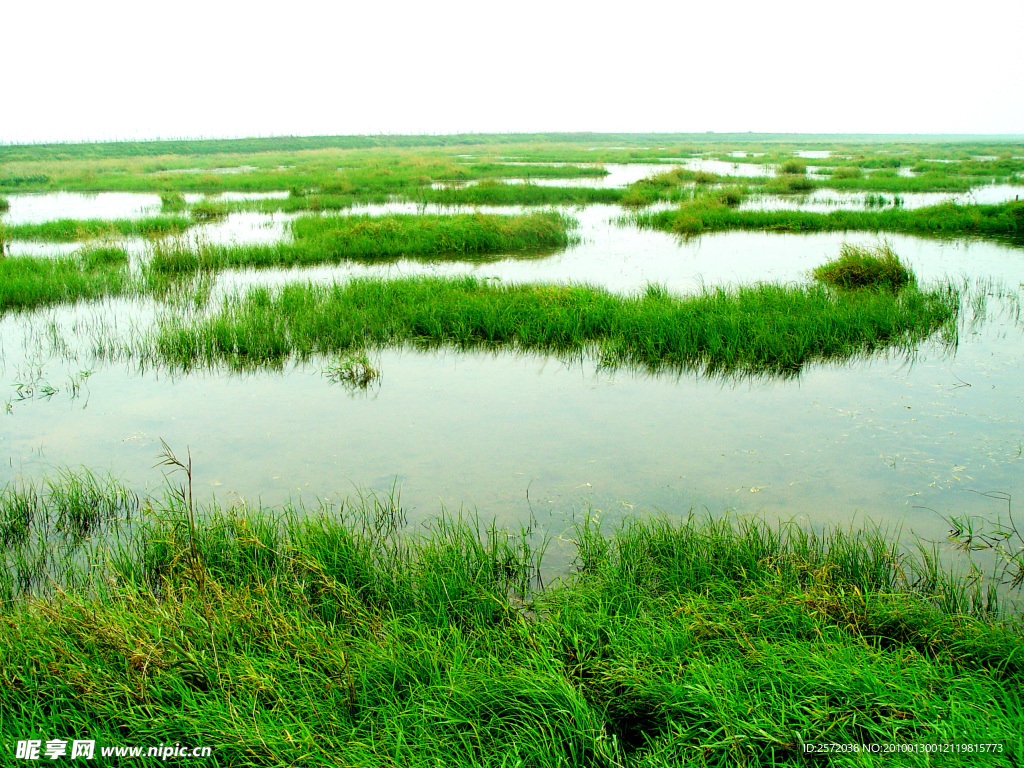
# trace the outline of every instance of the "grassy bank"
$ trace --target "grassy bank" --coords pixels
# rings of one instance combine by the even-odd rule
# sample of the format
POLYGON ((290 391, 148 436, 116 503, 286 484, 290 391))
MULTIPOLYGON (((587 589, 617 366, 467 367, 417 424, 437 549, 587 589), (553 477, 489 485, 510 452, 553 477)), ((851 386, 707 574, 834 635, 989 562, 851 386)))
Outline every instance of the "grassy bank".
POLYGON ((176 274, 238 266, 289 266, 336 262, 346 259, 373 261, 403 258, 472 259, 489 255, 562 248, 574 241, 570 232, 576 225, 576 221, 553 211, 516 215, 475 214, 433 215, 394 214, 378 216, 308 216, 296 218, 290 225, 294 240, 264 245, 220 245, 173 242, 156 246, 148 268, 155 274, 176 274))
POLYGON ((575 570, 539 591, 536 579, 544 548, 524 532, 504 531, 447 515, 409 533, 393 499, 368 499, 330 510, 197 507, 186 490, 159 500, 138 498, 116 483, 71 473, 45 485, 22 484, 0 493, 0 533, 6 593, 0 608, 0 748, 11 755, 16 739, 91 738, 102 746, 175 744, 212 748, 203 765, 566 766, 625 768, 669 766, 942 765, 1015 764, 1024 758, 1024 638, 1019 624, 996 620, 989 596, 949 577, 928 558, 910 557, 877 531, 812 531, 748 520, 635 519, 612 531, 585 524, 565 533, 575 549, 575 570), (41 546, 75 548, 80 559, 53 580, 38 580, 49 597, 19 598, 17 586, 32 587, 41 546), (892 745, 896 754, 810 754, 806 745, 892 745), (987 745, 985 754, 958 752, 964 744, 987 745), (938 744, 939 755, 916 747, 938 744))
POLYGON ((745 229, 792 232, 843 231, 886 231, 930 235, 963 235, 1009 237, 1024 237, 1024 203, 1013 202, 997 205, 963 205, 948 203, 914 209, 892 208, 880 210, 837 210, 824 213, 793 210, 741 210, 704 195, 671 210, 658 212, 638 212, 625 219, 639 226, 655 228, 686 235, 733 229, 745 229))
POLYGON ((226 301, 219 312, 208 320, 167 320, 154 340, 143 341, 143 354, 152 348, 160 359, 176 368, 227 362, 234 366, 274 365, 293 355, 333 354, 357 348, 412 343, 461 347, 487 345, 573 356, 595 351, 608 364, 720 372, 795 373, 809 361, 844 358, 882 348, 913 344, 943 328, 950 329, 959 309, 959 294, 949 287, 926 291, 909 289, 896 293, 872 291, 836 292, 821 285, 758 285, 728 289, 708 289, 695 296, 679 297, 653 285, 640 295, 626 297, 588 286, 504 285, 472 278, 442 279, 423 277, 392 280, 361 279, 338 285, 293 284, 279 290, 257 289, 226 301))

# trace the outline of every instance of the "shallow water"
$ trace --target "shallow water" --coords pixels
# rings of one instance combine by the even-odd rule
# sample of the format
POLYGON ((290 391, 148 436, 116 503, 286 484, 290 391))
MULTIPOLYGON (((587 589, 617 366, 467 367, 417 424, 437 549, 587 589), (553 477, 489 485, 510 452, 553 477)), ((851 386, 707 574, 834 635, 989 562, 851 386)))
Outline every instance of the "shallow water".
MULTIPOLYGON (((869 519, 936 538, 945 531, 941 516, 967 511, 996 517, 1006 504, 975 492, 996 491, 1022 498, 1024 332, 1011 303, 991 296, 978 325, 965 324, 955 353, 936 341, 925 344, 911 360, 881 355, 851 363, 809 366, 797 380, 715 380, 696 376, 603 370, 593 359, 566 361, 527 355, 389 350, 372 355, 383 376, 366 391, 346 389, 324 376, 325 360, 244 376, 205 372, 181 375, 92 359, 92 347, 129 338, 172 309, 146 301, 107 301, 0 318, 0 482, 76 464, 105 469, 143 489, 161 484, 156 462, 161 439, 194 455, 198 493, 204 498, 280 501, 350 495, 356 487, 385 491, 396 484, 414 516, 465 506, 507 525, 535 518, 555 534, 586 513, 616 520, 632 510, 737 510, 819 523, 869 519)), ((732 232, 687 239, 615 224, 622 210, 610 205, 570 210, 580 221, 581 244, 551 255, 478 264, 406 261, 297 270, 229 271, 218 277, 214 295, 249 285, 311 279, 330 282, 355 275, 472 274, 509 281, 593 283, 620 292, 638 291, 652 281, 682 293, 724 283, 806 280, 809 269, 836 255, 842 242, 878 243, 876 234, 836 233, 808 235, 732 232)), ((934 240, 889 234, 888 239, 924 282, 951 277, 989 279, 1018 297, 1024 278, 1024 251, 986 241, 934 240)), ((200 236, 227 240, 273 239, 284 235, 287 217, 240 214, 200 229, 200 236)), ((435 209, 402 204, 354 208, 353 213, 435 209)))

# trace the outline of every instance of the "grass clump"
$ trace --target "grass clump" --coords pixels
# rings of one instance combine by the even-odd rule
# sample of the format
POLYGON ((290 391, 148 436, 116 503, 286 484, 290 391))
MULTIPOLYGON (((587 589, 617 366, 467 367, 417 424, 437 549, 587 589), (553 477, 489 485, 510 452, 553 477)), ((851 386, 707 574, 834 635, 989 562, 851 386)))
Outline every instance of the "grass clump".
POLYGON ((4 213, 10 210, 10 203, 8 199, 4 196, 0 196, 0 213, 4 213))
POLYGON ((807 175, 807 165, 802 161, 795 158, 791 158, 781 163, 778 168, 780 174, 787 175, 807 175))
POLYGON ((869 288, 896 291, 913 282, 913 275, 896 254, 889 243, 884 243, 874 247, 859 246, 851 243, 843 243, 838 258, 814 269, 812 273, 815 279, 829 285, 845 289, 869 288))
POLYGON ((183 194, 176 191, 160 192, 161 210, 165 212, 181 212, 186 210, 187 204, 183 194))
POLYGON ((211 222, 223 220, 229 215, 231 208, 226 202, 206 199, 204 199, 189 206, 188 210, 191 217, 198 222, 211 222))

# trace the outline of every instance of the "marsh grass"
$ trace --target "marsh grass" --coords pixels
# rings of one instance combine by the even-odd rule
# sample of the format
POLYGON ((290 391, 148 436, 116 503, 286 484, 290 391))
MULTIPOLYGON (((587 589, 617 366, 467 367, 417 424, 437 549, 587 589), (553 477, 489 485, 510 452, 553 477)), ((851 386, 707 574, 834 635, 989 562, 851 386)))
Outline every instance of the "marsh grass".
MULTIPOLYGON (((576 553, 576 570, 541 589, 537 578, 546 546, 525 530, 502 530, 473 516, 443 514, 411 531, 396 496, 368 496, 317 509, 197 505, 190 525, 185 494, 145 499, 128 535, 110 537, 41 596, 15 588, 0 606, 2 750, 20 739, 84 732, 100 746, 125 744, 125 733, 144 741, 211 746, 219 766, 276 766, 294 764, 507 766, 632 768, 808 765, 803 744, 992 744, 1011 765, 1024 755, 1019 725, 1024 714, 1024 640, 1020 623, 1000 616, 982 586, 957 581, 874 528, 811 530, 753 520, 689 516, 631 519, 615 530, 601 529, 590 518, 564 533, 576 553)), ((38 541, 57 542, 60 499, 37 487, 0 495, 8 553, 27 525, 51 525, 38 541)), ((829 765, 891 765, 892 756, 862 753, 829 760, 829 765)), ((901 751, 900 765, 933 766, 933 753, 901 751)), ((942 765, 977 765, 980 756, 950 751, 942 765)), ((100 484, 101 505, 122 494, 100 484)))
POLYGON ((184 216, 157 216, 135 219, 61 219, 37 223, 5 224, 8 239, 13 240, 60 242, 74 242, 107 237, 130 236, 153 238, 182 234, 194 224, 184 216))
POLYGON ((653 370, 694 370, 709 374, 758 374, 793 375, 812 360, 841 359, 889 347, 908 349, 939 330, 954 338, 960 294, 950 285, 927 291, 906 290, 898 294, 865 292, 839 297, 827 287, 761 284, 734 288, 708 288, 693 296, 675 296, 654 285, 638 296, 622 296, 584 285, 502 285, 469 277, 449 279, 421 277, 391 280, 355 279, 341 285, 289 285, 277 290, 259 288, 226 300, 219 312, 206 319, 167 319, 154 338, 139 339, 139 351, 176 368, 226 363, 234 367, 275 366, 292 356, 304 358, 408 343, 466 348, 478 346, 502 347, 573 357, 594 353, 607 365, 637 366, 653 370))
POLYGON ((154 243, 146 271, 157 282, 161 276, 177 275, 242 266, 250 267, 291 266, 338 262, 349 259, 372 263, 402 258, 482 260, 497 255, 535 257, 548 254, 551 249, 566 247, 577 240, 570 231, 578 225, 575 219, 555 212, 535 212, 519 215, 486 214, 349 216, 311 215, 296 218, 291 225, 293 240, 267 244, 213 244, 203 240, 175 239, 154 243))
POLYGON ((133 284, 127 269, 127 256, 122 249, 114 247, 87 248, 73 256, 56 258, 8 257, 0 259, 0 314, 11 310, 30 309, 44 305, 110 296, 132 290, 133 284))
POLYGON ((5 213, 10 210, 10 203, 8 199, 4 196, 0 196, 0 213, 5 213))
POLYGON ((965 235, 985 237, 1011 237, 1019 235, 1020 220, 1014 203, 991 205, 962 205, 951 202, 914 209, 896 207, 879 210, 836 210, 825 213, 794 210, 740 210, 724 205, 715 205, 706 198, 695 198, 673 210, 656 212, 637 212, 624 219, 639 226, 657 228, 683 235, 698 234, 703 231, 718 231, 732 229, 746 229, 791 232, 838 231, 853 230, 903 232, 926 235, 965 235))
POLYGON ((886 242, 874 247, 859 246, 851 243, 842 243, 839 258, 813 269, 813 275, 815 279, 832 286, 845 289, 884 289, 895 292, 914 282, 914 276, 893 250, 891 244, 886 242))

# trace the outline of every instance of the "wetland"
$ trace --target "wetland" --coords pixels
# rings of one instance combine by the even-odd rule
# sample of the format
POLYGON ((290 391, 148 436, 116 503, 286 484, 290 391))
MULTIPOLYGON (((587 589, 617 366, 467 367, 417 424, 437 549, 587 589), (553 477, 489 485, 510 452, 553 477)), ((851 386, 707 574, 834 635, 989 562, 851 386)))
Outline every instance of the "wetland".
POLYGON ((1024 479, 1024 161, 1021 141, 843 137, 546 135, 542 136, 338 137, 0 147, 0 532, 5 639, 14 652, 7 704, 35 727, 106 722, 139 728, 162 712, 161 740, 209 737, 230 765, 274 765, 298 754, 270 722, 286 708, 304 749, 342 749, 354 763, 376 752, 419 766, 446 749, 477 756, 465 764, 500 765, 499 754, 518 754, 525 764, 672 765, 702 755, 705 764, 802 764, 801 740, 942 741, 959 728, 1020 757, 1021 540, 1011 527, 1024 479), (69 666, 48 689, 27 671, 72 646, 107 671, 84 683, 69 666), (937 684, 901 699, 883 680, 913 667, 937 684), (958 696, 999 704, 991 721, 946 711, 958 696), (91 645, 88 610, 126 637, 124 644, 91 645), (160 686, 204 701, 195 721, 161 692, 160 686), (85 703, 48 709, 47 697, 77 690, 85 703), (135 652, 153 662, 117 672, 117 659, 135 652), (263 639, 243 648, 230 645, 239 626, 263 639), (138 687, 122 720, 114 691, 138 687), (787 677, 771 658, 794 660, 804 677, 787 677), (333 705, 320 708, 306 693, 327 686, 333 705), (865 274, 875 259, 889 269, 887 284, 865 274), (375 689, 395 685, 394 706, 373 699, 375 689), (191 625, 174 648, 160 633, 191 625), (239 727, 232 696, 254 712, 239 727), (756 679, 788 680, 776 697, 756 679), (281 647, 263 636, 266 623, 278 628, 281 647))

